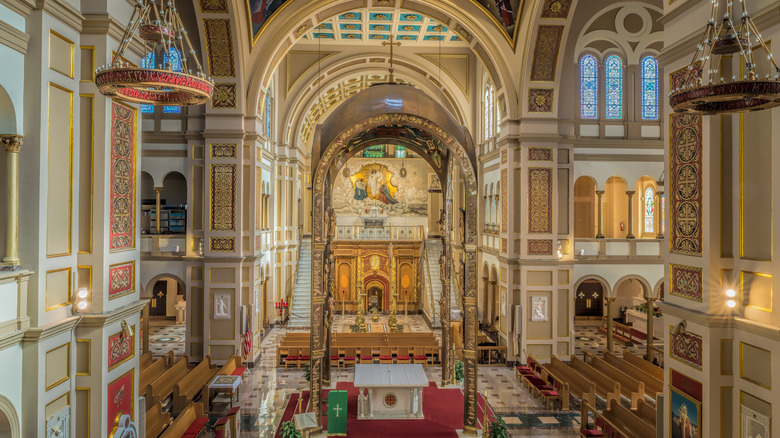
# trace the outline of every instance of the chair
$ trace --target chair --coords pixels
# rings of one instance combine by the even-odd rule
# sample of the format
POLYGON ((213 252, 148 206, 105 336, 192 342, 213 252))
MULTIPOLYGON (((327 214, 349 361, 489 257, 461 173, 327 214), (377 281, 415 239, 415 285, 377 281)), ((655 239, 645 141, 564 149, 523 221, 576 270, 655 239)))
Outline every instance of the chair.
POLYGON ((370 354, 371 349, 369 348, 365 348, 365 347, 360 349, 359 358, 359 363, 362 364, 373 364, 374 360, 373 359, 373 354, 370 354))
POLYGON ((429 360, 430 365, 434 365, 437 361, 441 363, 440 351, 440 347, 426 347, 425 352, 428 357, 428 362, 429 360))
POLYGON ((414 351, 413 357, 415 365, 420 363, 424 364, 427 369, 428 365, 428 357, 425 353, 425 347, 414 347, 413 351, 414 351))
POLYGON ((308 348, 301 348, 300 350, 300 354, 299 356, 297 365, 298 369, 300 369, 302 365, 310 361, 310 348, 306 347, 308 348))
POLYGON ((410 364, 413 354, 413 349, 408 348, 404 349, 399 348, 396 358, 396 363, 401 364, 410 364))
POLYGON ((393 358, 392 353, 390 347, 381 347, 380 350, 379 359, 379 363, 382 364, 392 364, 393 362, 393 358))
POLYGON ((285 371, 289 365, 296 365, 300 367, 300 348, 289 348, 286 357, 285 355, 284 365, 285 371))
POLYGON ((344 355, 342 359, 343 360, 342 365, 345 369, 348 365, 350 365, 354 366, 356 363, 356 349, 354 348, 346 348, 345 351, 344 355))
POLYGON ((540 390, 540 396, 545 402, 547 409, 550 409, 550 402, 556 402, 554 401, 562 402, 561 390, 562 391, 560 380, 555 379, 552 375, 548 374, 546 376, 548 384, 553 389, 547 390, 540 390))
POLYGON ((339 368, 340 370, 340 358, 341 360, 340 353, 331 351, 330 361, 331 367, 336 366, 338 371, 339 368))

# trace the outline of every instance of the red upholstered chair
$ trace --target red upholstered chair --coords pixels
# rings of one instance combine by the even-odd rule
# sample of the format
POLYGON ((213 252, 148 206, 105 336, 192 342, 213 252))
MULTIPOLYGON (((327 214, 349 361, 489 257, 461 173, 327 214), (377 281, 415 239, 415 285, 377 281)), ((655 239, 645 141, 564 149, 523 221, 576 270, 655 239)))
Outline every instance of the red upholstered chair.
POLYGON ((547 409, 550 409, 550 402, 554 402, 556 401, 561 402, 561 382, 545 372, 544 374, 548 383, 551 389, 547 390, 539 390, 540 396, 545 402, 547 409))
POLYGON ((411 362, 412 357, 413 353, 413 349, 405 349, 399 348, 398 353, 396 357, 396 363, 401 364, 410 364, 411 362))
POLYGON ((356 349, 351 347, 345 349, 345 353, 343 358, 343 362, 342 364, 345 369, 348 365, 350 365, 354 366, 356 363, 356 349))
POLYGON ((413 354, 414 363, 417 364, 421 363, 425 365, 426 369, 428 365, 428 357, 425 353, 425 348, 423 347, 414 347, 414 356, 413 354))
POLYGON ((604 436, 602 432, 602 431, 594 429, 583 429, 581 430, 580 431, 580 435, 583 437, 602 437, 604 436))
POLYGON ((310 348, 306 347, 308 348, 302 348, 299 357, 298 364, 297 362, 298 369, 300 369, 302 365, 310 361, 310 348))
POLYGON ((208 421, 208 417, 204 417, 202 418, 198 418, 193 421, 187 429, 182 436, 182 438, 194 438, 198 436, 205 426, 208 421))
POLYGON ((360 349, 359 358, 359 363, 362 364, 374 364, 373 355, 370 348, 362 348, 360 349))
POLYGON ((393 362, 393 358, 392 353, 390 347, 381 347, 380 350, 379 359, 379 363, 382 364, 392 364, 393 362))
POLYGON ((338 370, 339 368, 340 370, 340 362, 341 358, 339 354, 336 352, 331 351, 330 362, 331 363, 331 367, 336 366, 338 370))
POLYGON ((296 365, 300 367, 300 348, 290 348, 288 354, 285 358, 284 363, 284 368, 287 369, 288 365, 296 365))

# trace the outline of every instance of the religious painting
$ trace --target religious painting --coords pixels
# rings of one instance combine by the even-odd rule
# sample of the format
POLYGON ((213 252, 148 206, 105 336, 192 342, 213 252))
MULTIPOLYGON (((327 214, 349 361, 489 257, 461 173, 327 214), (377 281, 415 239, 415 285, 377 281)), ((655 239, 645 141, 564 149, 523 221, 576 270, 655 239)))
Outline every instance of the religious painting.
MULTIPOLYGON (((108 337, 108 371, 112 370, 121 364, 133 357, 135 351, 134 344, 135 336, 126 336, 122 330, 108 337)), ((133 326, 131 331, 135 332, 135 326, 133 326)))
POLYGON ((700 438, 699 430, 701 423, 701 402, 692 398, 687 394, 672 386, 670 387, 671 393, 671 401, 670 405, 671 413, 670 417, 671 423, 671 438, 700 438))
POLYGON ((107 405, 107 428, 108 432, 106 436, 111 436, 112 432, 117 425, 117 420, 123 415, 130 415, 132 420, 133 412, 134 388, 134 368, 108 384, 106 401, 107 405))
POLYGON ((248 0, 253 35, 257 35, 258 33, 273 14, 289 0, 248 0))
POLYGON ((353 158, 348 161, 346 169, 360 169, 354 172, 340 172, 336 178, 333 191, 333 209, 340 216, 364 216, 373 210, 384 216, 395 217, 403 216, 426 217, 428 201, 428 166, 423 159, 386 159, 382 160, 361 158, 353 158), (406 172, 406 178, 401 176, 402 167, 406 172))
POLYGON ((520 17, 522 2, 521 0, 476 0, 495 20, 504 31, 511 40, 515 34, 515 28, 520 17))
POLYGON ((548 308, 549 300, 549 296, 534 296, 531 300, 531 322, 545 322, 549 320, 548 308))
POLYGON ((744 405, 740 405, 741 425, 741 437, 748 438, 771 438, 770 423, 770 417, 764 415, 744 405))

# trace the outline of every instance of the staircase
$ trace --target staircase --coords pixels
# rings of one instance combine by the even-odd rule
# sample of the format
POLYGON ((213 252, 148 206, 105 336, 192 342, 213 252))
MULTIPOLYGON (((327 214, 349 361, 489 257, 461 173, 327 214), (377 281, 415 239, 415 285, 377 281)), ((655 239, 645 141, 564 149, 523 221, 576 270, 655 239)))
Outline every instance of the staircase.
POLYGON ((289 324, 290 327, 306 328, 310 327, 311 297, 312 281, 311 277, 312 243, 311 238, 305 238, 301 240, 301 244, 293 296, 291 312, 289 324))
POLYGON ((441 327, 439 301, 441 294, 442 288, 439 263, 439 259, 442 249, 442 245, 440 239, 428 239, 425 243, 427 259, 428 277, 430 280, 428 287, 430 291, 424 299, 431 299, 431 294, 433 301, 430 306, 432 311, 431 323, 432 327, 441 327))

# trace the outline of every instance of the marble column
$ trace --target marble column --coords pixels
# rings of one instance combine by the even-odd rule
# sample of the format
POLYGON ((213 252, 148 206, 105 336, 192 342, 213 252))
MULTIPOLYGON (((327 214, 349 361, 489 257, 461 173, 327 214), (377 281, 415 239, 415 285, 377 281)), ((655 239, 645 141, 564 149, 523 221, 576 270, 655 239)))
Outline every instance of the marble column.
POLYGON ((663 206, 664 196, 664 191, 658 191, 654 194, 657 198, 655 205, 655 207, 658 212, 658 220, 656 224, 657 230, 657 239, 664 239, 664 210, 663 206))
POLYGON ((22 144, 22 136, 16 135, 0 135, 0 141, 3 145, 7 153, 6 160, 6 203, 5 207, 6 215, 5 246, 5 254, 0 265, 0 270, 16 270, 20 269, 20 261, 18 257, 18 237, 19 215, 19 151, 22 144))
POLYGON ((161 231, 161 193, 164 187, 153 187, 156 195, 156 199, 155 210, 156 218, 155 233, 160 235, 161 231))
POLYGON ((605 300, 607 304, 607 349, 610 353, 614 352, 613 346, 614 342, 614 337, 613 328, 614 324, 613 317, 613 303, 615 302, 615 298, 611 297, 606 297, 605 300))
POLYGON ((646 343, 647 351, 647 360, 652 363, 654 358, 654 351, 652 347, 654 336, 653 338, 654 329, 653 325, 654 321, 654 316, 653 314, 655 298, 645 296, 644 298, 646 302, 647 308, 647 329, 646 327, 647 339, 646 343))
POLYGON ((628 232, 626 236, 627 239, 634 239, 635 237, 633 232, 634 228, 633 211, 633 199, 636 192, 634 191, 627 191, 626 193, 628 197, 628 232))
POLYGON ((596 237, 601 239, 605 238, 603 231, 603 196, 606 192, 602 190, 600 191, 596 191, 598 207, 597 210, 597 233, 596 237))

